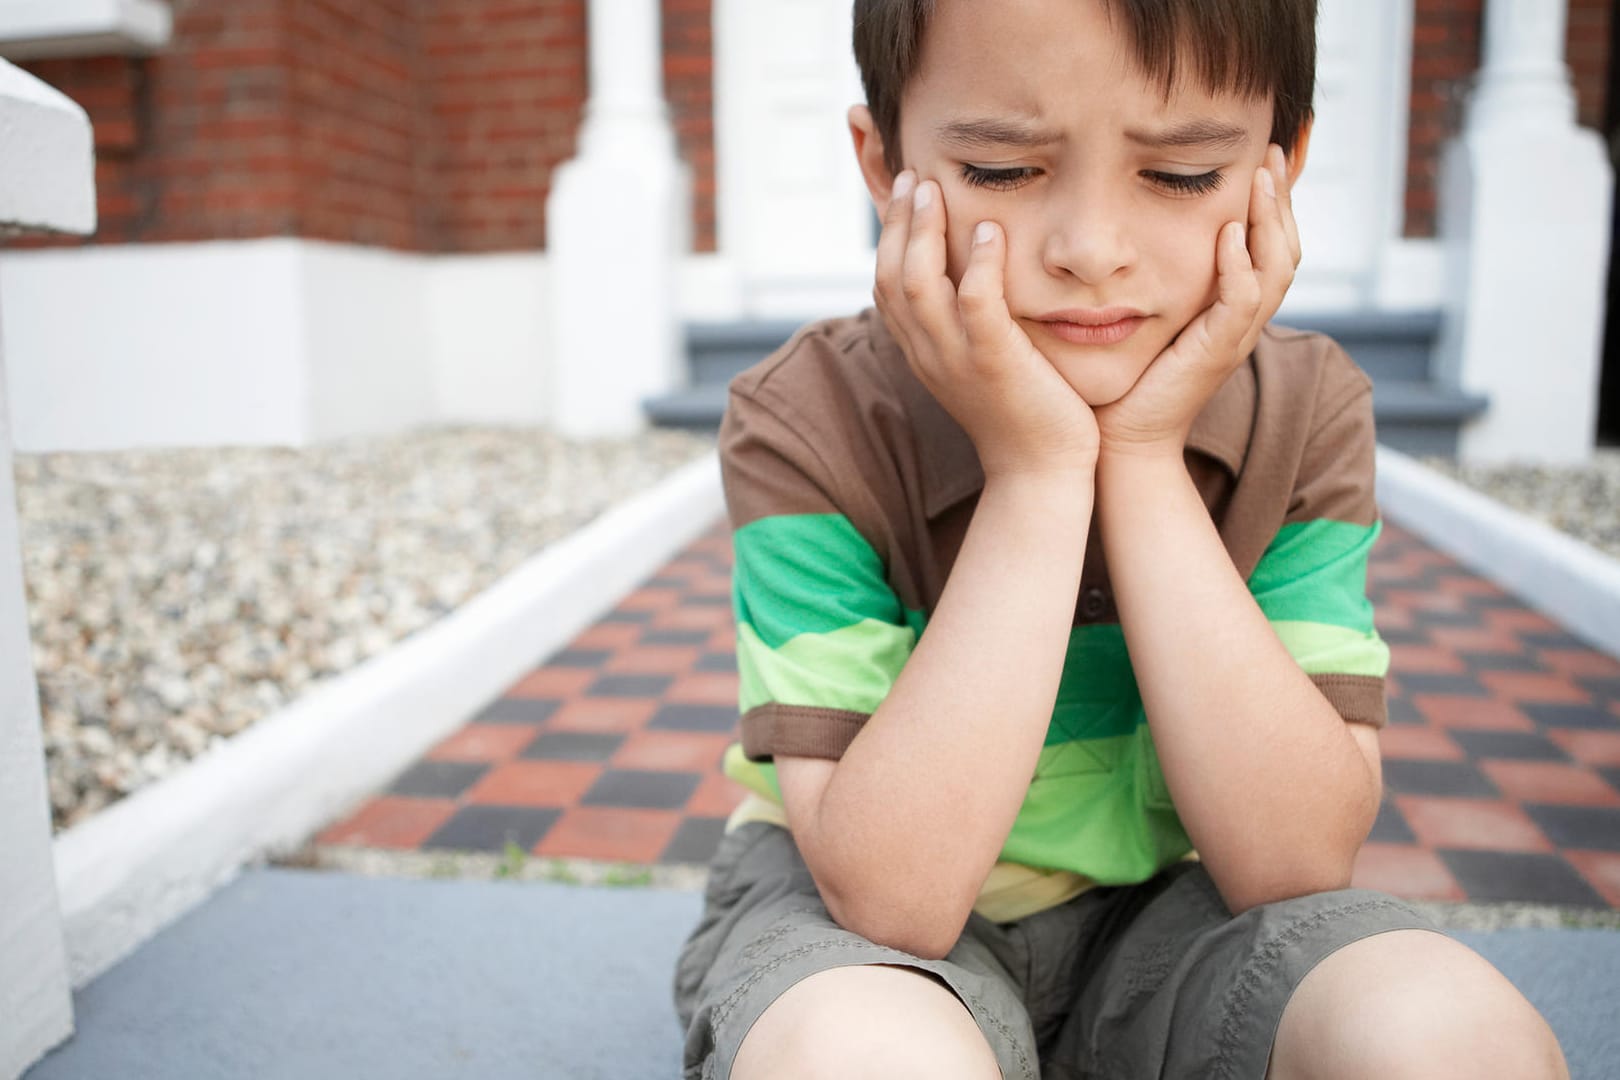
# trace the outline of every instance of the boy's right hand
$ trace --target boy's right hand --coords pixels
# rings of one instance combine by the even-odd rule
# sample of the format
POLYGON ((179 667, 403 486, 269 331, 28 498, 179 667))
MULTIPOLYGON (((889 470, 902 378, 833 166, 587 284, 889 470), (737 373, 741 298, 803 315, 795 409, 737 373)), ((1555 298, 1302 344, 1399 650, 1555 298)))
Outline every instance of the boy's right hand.
POLYGON ((971 437, 988 480, 999 476, 1091 472, 1098 457, 1099 432, 1092 412, 1011 317, 1004 298, 1005 238, 1000 227, 988 222, 979 224, 959 288, 952 285, 946 266, 946 215, 939 185, 929 180, 919 185, 910 169, 897 177, 886 212, 877 252, 875 302, 915 374, 971 437))

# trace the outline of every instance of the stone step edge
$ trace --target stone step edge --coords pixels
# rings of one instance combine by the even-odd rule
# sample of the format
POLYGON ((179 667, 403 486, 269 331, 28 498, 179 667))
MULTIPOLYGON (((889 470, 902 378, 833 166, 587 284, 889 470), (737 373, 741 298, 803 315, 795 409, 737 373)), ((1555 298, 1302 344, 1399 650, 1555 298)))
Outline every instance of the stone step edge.
POLYGON ((1377 449, 1377 503, 1390 519, 1511 593, 1607 655, 1620 659, 1620 561, 1531 517, 1478 492, 1382 444, 1377 449))
POLYGON ((450 614, 302 697, 173 773, 55 837, 55 870, 73 987, 81 988, 232 879, 250 862, 297 849, 326 824, 337 820, 613 607, 625 594, 724 517, 717 455, 710 451, 526 561, 450 614))

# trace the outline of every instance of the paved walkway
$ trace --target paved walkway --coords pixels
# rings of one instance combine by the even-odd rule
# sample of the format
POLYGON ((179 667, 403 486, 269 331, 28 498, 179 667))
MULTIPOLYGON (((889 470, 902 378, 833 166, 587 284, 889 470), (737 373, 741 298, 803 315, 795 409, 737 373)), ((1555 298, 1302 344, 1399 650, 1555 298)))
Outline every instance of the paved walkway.
MULTIPOLYGON (((1392 647, 1391 723, 1384 733, 1386 801, 1356 869, 1356 883, 1415 899, 1528 902, 1620 908, 1620 664, 1586 647, 1555 624, 1405 531, 1389 525, 1374 554, 1369 577, 1381 632, 1392 647)), ((535 855, 671 864, 705 864, 743 790, 718 772, 722 752, 735 735, 737 684, 729 592, 730 534, 721 525, 688 548, 564 650, 549 658, 360 809, 316 838, 318 846, 503 851, 510 842, 535 855)))

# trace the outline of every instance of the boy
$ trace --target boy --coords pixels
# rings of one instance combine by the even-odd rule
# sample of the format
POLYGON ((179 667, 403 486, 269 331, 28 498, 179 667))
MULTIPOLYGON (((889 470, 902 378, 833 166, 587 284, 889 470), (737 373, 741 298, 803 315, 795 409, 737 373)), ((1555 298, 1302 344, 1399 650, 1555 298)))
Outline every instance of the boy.
POLYGON ((1321 337, 1268 328, 1300 257, 1287 193, 1306 162, 1314 66, 1314 0, 857 0, 854 34, 869 103, 849 115, 856 153, 882 220, 874 313, 812 326, 734 384, 720 445, 735 538, 742 742, 728 753, 727 772, 751 788, 713 861, 703 920, 684 947, 675 981, 689 1077, 1560 1076, 1563 1060, 1547 1025, 1499 973, 1394 898, 1348 888, 1352 861, 1377 812, 1385 650, 1364 595, 1366 556, 1377 535, 1370 384, 1336 346, 1321 337))

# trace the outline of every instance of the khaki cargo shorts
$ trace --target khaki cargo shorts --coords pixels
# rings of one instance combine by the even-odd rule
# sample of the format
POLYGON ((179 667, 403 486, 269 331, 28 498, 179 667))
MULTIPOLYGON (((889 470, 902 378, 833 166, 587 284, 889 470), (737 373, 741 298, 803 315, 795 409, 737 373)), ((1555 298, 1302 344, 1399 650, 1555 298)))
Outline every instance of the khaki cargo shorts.
POLYGON ((702 919, 683 947, 674 980, 675 1007, 686 1032, 684 1075, 688 1080, 729 1077, 732 1061, 753 1023, 782 992, 816 972, 856 964, 898 964, 931 973, 945 982, 969 1008, 1009 1080, 1158 1077, 1262 1080, 1281 1014, 1294 989, 1315 964, 1345 944, 1391 929, 1435 929, 1421 914, 1389 895, 1353 889, 1290 900, 1231 915, 1201 864, 1180 863, 1137 887, 1099 888, 1017 922, 997 924, 973 913, 953 951, 936 962, 875 944, 833 923, 789 833, 779 826, 755 821, 726 834, 712 863, 702 919))

